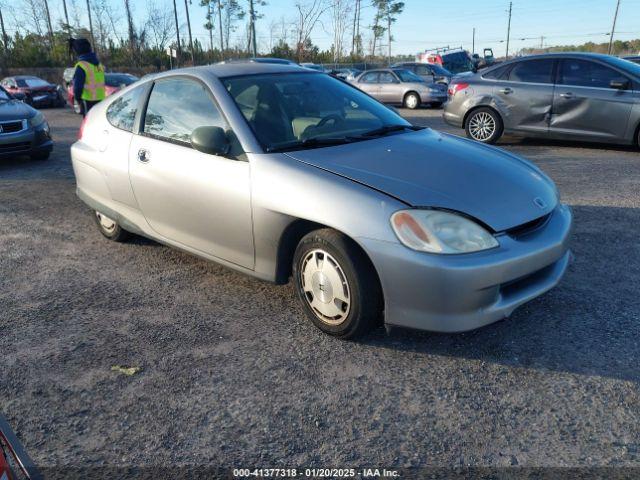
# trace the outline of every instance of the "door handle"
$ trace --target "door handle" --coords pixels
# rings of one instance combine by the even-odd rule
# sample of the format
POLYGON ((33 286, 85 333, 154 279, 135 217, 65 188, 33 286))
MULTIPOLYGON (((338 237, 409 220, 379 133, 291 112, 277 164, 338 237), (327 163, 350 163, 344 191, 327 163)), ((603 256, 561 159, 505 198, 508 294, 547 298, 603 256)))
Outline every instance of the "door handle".
POLYGON ((149 152, 145 149, 140 149, 137 154, 137 160, 143 163, 148 163, 150 159, 149 152))
POLYGON ((504 94, 509 94, 513 93, 513 90, 511 88, 507 87, 500 90, 500 92, 504 94))
POLYGON ((571 92, 568 92, 560 94, 560 97, 567 99, 569 99, 574 98, 574 94, 571 92))

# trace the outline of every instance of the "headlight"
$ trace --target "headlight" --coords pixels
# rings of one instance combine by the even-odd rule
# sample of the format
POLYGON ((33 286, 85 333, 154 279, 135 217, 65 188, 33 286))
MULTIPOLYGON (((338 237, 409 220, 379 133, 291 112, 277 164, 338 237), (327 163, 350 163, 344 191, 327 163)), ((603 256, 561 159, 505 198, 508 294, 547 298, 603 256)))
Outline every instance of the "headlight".
POLYGON ((33 128, 38 127, 42 125, 45 121, 44 115, 40 112, 38 112, 35 116, 30 119, 30 123, 33 128))
POLYGON ((406 246, 414 250, 442 254, 454 254, 474 252, 493 248, 499 245, 496 239, 486 230, 474 222, 462 216, 440 210, 416 210, 402 210, 394 213, 391 217, 391 225, 399 240, 406 246))

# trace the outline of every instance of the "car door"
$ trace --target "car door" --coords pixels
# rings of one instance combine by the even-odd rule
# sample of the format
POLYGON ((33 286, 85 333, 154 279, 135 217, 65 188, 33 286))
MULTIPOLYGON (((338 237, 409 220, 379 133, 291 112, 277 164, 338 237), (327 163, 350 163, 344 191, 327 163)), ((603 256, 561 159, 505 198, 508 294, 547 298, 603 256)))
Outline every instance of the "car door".
POLYGON ((495 82, 493 93, 504 121, 505 130, 509 130, 536 133, 548 133, 554 90, 553 78, 556 61, 551 58, 519 61, 513 64, 510 69, 495 82))
POLYGON ((361 75, 358 80, 357 84, 358 88, 362 90, 373 97, 380 100, 380 91, 379 76, 379 72, 367 72, 361 75))
POLYGON ((199 126, 218 126, 228 131, 230 140, 234 138, 208 87, 196 79, 184 76, 178 76, 158 80, 153 85, 142 121, 141 132, 132 139, 129 155, 129 167, 131 184, 140 209, 149 225, 158 235, 172 242, 247 268, 254 268, 254 258, 250 192, 250 165, 232 141, 232 152, 236 153, 227 157, 203 153, 191 148, 190 134, 199 126))
POLYGON ((385 103, 402 103, 403 97, 403 91, 402 84, 396 75, 389 71, 382 71, 379 76, 380 87, 379 100, 385 103))
POLYGON ((554 136, 576 136, 605 141, 625 138, 632 108, 636 100, 631 79, 612 67, 596 61, 576 58, 563 58, 560 63, 558 81, 554 97, 553 112, 550 129, 554 136), (615 88, 611 86, 611 81, 621 83, 615 88))

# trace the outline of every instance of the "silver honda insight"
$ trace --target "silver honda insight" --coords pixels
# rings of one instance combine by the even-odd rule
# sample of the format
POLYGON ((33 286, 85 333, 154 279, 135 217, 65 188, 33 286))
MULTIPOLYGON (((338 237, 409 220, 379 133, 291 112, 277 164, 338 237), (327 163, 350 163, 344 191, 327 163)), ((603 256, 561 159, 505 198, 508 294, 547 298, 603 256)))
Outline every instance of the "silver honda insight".
POLYGON ((295 66, 248 63, 218 65, 171 71, 143 79, 97 105, 89 113, 71 150, 79 197, 91 208, 98 228, 105 237, 119 242, 136 233, 268 281, 285 284, 291 276, 304 309, 315 325, 328 334, 347 339, 362 334, 382 320, 387 325, 446 332, 468 331, 507 317, 519 306, 557 285, 568 265, 572 216, 551 180, 531 163, 499 149, 412 125, 392 110, 339 79, 295 66))

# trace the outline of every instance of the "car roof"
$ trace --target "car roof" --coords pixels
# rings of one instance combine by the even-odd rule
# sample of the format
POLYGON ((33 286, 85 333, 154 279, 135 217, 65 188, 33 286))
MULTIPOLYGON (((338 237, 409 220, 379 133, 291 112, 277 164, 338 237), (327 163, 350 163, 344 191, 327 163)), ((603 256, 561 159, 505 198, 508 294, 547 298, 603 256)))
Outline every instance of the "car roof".
POLYGON ((264 74, 297 73, 314 73, 321 74, 321 72, 317 72, 299 66, 294 64, 282 64, 249 62, 235 62, 231 63, 221 63, 203 66, 191 67, 171 70, 146 76, 145 79, 160 78, 168 76, 183 74, 192 74, 197 76, 206 75, 212 75, 218 78, 223 78, 264 74))
POLYGON ((34 75, 18 75, 16 76, 10 77, 8 78, 21 79, 30 79, 34 78, 42 80, 41 78, 34 75))

